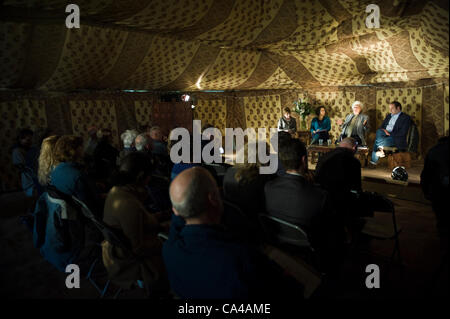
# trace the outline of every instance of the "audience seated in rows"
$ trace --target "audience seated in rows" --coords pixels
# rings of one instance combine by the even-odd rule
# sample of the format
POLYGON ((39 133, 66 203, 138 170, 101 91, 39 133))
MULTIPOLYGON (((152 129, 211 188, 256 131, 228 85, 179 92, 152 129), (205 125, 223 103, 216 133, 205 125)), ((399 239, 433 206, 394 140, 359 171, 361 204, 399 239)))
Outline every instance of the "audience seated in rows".
POLYGON ((157 236, 158 232, 162 230, 160 223, 169 214, 157 213, 151 214, 146 209, 144 204, 148 196, 146 187, 150 182, 152 169, 150 156, 141 152, 136 152, 128 155, 124 158, 121 165, 113 187, 108 194, 104 208, 104 222, 110 226, 121 231, 127 240, 134 255, 138 256, 141 263, 119 247, 115 247, 107 241, 103 241, 103 260, 110 278, 117 284, 125 288, 129 288, 138 280, 142 280, 154 290, 163 291, 168 289, 167 280, 161 254, 161 243, 157 236))
POLYGON ((171 287, 174 293, 181 298, 267 298, 301 298, 302 293, 301 289, 291 289, 293 282, 284 278, 281 269, 256 250, 243 244, 224 229, 220 222, 223 211, 223 205, 216 182, 210 173, 203 168, 195 167, 183 171, 174 179, 170 187, 170 193, 174 214, 183 217, 186 221, 186 225, 178 229, 172 224, 169 238, 163 245, 163 255, 171 287))
POLYGON ((268 214, 301 227, 308 235, 312 245, 322 256, 324 267, 329 267, 337 261, 332 258, 333 253, 337 254, 337 247, 341 244, 343 230, 337 222, 337 218, 329 194, 325 191, 310 183, 304 175, 307 158, 306 147, 299 139, 291 139, 284 144, 279 150, 279 156, 286 173, 266 183, 265 188, 265 194, 266 210, 268 214))

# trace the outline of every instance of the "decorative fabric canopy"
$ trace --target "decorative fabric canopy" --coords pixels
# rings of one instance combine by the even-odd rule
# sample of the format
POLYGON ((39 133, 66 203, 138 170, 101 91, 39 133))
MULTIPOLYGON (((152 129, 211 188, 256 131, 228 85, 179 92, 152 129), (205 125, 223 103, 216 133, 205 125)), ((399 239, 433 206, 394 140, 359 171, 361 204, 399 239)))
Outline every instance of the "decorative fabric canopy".
POLYGON ((65 24, 67 0, 5 0, 0 8, 0 88, 64 91, 79 89, 129 89, 194 91, 199 90, 232 90, 283 89, 399 82, 423 79, 448 79, 449 19, 447 1, 397 0, 174 0, 141 1, 137 0, 79 0, 81 28, 68 29, 65 24), (368 4, 377 4, 380 9, 380 28, 367 28, 366 23, 368 4))

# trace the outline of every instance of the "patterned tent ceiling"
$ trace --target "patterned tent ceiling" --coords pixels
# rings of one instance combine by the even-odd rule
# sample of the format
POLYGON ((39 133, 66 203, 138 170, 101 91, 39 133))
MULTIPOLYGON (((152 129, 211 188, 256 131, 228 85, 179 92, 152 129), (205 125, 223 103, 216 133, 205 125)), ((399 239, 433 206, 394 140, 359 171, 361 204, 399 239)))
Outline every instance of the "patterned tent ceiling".
POLYGON ((448 79, 449 18, 447 1, 395 0, 158 0, 151 1, 131 0, 79 0, 75 1, 45 0, 4 0, 0 8, 0 88, 63 91, 79 89, 128 89, 163 90, 240 90, 301 88, 398 82, 423 79, 448 79), (69 29, 64 25, 67 14, 64 7, 71 2, 79 6, 81 14, 81 29, 69 29), (380 28, 366 28, 366 5, 376 3, 381 11, 380 28))

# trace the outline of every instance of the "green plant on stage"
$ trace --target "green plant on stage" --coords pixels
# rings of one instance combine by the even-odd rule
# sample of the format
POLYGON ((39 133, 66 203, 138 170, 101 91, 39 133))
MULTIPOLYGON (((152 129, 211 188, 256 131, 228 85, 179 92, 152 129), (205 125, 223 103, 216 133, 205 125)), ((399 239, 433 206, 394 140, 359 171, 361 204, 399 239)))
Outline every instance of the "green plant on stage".
POLYGON ((298 114, 302 121, 301 123, 302 128, 306 128, 306 117, 310 115, 313 111, 313 107, 307 100, 303 100, 303 102, 301 99, 294 101, 294 107, 293 111, 298 114))

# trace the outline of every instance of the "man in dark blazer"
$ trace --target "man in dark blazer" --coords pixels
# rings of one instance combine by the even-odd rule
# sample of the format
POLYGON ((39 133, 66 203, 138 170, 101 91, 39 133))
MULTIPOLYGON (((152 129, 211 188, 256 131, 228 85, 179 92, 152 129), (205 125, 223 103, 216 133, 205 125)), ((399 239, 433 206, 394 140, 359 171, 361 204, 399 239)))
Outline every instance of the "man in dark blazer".
POLYGON ((337 148, 327 153, 321 158, 316 166, 315 173, 315 181, 324 189, 328 191, 338 214, 345 222, 345 226, 350 226, 350 224, 362 208, 355 204, 353 200, 352 191, 362 192, 361 173, 361 165, 359 160, 355 158, 355 154, 357 149, 356 139, 349 137, 342 139, 337 148))
POLYGON ((400 150, 407 150, 407 136, 411 121, 410 116, 402 112, 402 106, 398 101, 394 101, 389 104, 390 114, 387 115, 381 126, 377 131, 370 164, 376 165, 380 157, 384 157, 383 147, 396 147, 400 150))
POLYGON ((299 226, 307 233, 312 246, 323 256, 325 267, 329 266, 336 261, 335 256, 331 257, 330 251, 337 252, 338 250, 335 245, 339 242, 337 239, 343 233, 342 221, 338 222, 327 192, 309 183, 302 173, 307 160, 306 149, 305 145, 298 139, 291 139, 279 148, 279 156, 286 173, 266 183, 265 190, 266 210, 268 214, 299 226))

